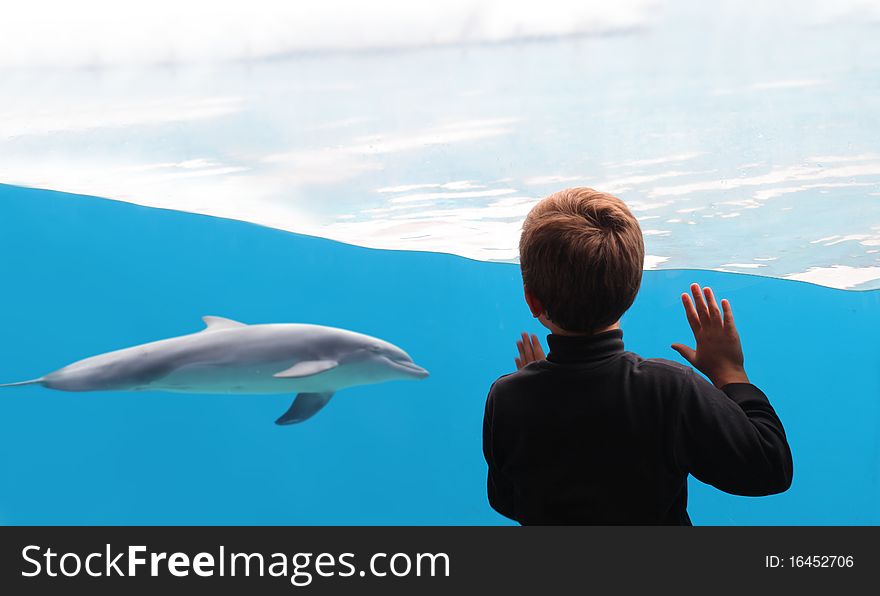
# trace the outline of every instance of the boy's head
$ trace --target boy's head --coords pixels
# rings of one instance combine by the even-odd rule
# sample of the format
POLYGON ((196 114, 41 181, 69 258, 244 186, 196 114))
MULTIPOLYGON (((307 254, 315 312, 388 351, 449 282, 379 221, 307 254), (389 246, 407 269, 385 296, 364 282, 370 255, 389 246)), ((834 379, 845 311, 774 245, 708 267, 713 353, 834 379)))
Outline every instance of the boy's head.
POLYGON ((521 266, 526 297, 533 314, 552 330, 556 328, 569 333, 593 334, 614 324, 632 304, 640 287, 644 260, 644 244, 640 226, 623 201, 611 195, 588 188, 571 188, 552 194, 538 203, 525 218, 519 248, 521 266))

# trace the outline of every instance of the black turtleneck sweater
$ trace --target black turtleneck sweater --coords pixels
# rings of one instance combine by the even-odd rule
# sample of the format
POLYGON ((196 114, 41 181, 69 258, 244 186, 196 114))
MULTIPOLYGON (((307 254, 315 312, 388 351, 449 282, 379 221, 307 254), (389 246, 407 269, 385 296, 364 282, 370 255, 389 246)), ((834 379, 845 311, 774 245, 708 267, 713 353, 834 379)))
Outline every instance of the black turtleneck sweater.
POLYGON ((488 468, 488 501, 499 513, 523 524, 668 524, 691 525, 687 509, 687 474, 726 492, 753 497, 786 491, 792 480, 792 458, 781 422, 763 392, 750 383, 730 383, 719 390, 690 368, 666 359, 645 359, 624 349, 622 330, 615 329, 587 337, 548 336, 550 351, 547 358, 498 379, 489 391, 484 418, 483 446, 488 468))

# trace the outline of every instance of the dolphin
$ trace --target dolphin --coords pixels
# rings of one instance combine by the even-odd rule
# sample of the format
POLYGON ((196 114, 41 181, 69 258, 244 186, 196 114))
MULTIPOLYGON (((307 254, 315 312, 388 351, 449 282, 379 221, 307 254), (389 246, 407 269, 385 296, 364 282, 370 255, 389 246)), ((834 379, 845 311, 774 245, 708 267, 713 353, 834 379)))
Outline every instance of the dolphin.
POLYGON ((238 394, 272 394, 297 393, 290 408, 275 423, 285 425, 301 422, 313 416, 326 405, 335 392, 348 387, 398 380, 426 378, 430 373, 415 363, 406 352, 386 341, 348 330, 309 324, 263 324, 249 325, 223 317, 207 316, 202 318, 206 327, 199 332, 144 344, 80 360, 37 379, 0 385, 10 387, 38 384, 51 389, 76 392, 95 391, 160 391, 185 393, 238 394))

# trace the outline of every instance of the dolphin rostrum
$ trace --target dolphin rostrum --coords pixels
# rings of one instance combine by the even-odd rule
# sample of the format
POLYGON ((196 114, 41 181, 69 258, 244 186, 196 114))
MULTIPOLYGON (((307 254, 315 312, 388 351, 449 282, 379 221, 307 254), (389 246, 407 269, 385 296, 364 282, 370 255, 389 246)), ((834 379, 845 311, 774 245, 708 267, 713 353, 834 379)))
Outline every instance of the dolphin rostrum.
POLYGON ((297 396, 286 413, 276 420, 276 424, 285 425, 305 421, 324 407, 336 391, 348 387, 394 380, 426 378, 429 373, 414 363, 407 353, 392 344, 370 336, 342 329, 308 324, 268 324, 248 325, 221 317, 202 317, 207 327, 199 332, 149 343, 99 355, 76 362, 37 379, 0 386, 7 387, 37 384, 53 389, 67 391, 161 391, 187 393, 241 394, 279 394, 296 392, 297 396))

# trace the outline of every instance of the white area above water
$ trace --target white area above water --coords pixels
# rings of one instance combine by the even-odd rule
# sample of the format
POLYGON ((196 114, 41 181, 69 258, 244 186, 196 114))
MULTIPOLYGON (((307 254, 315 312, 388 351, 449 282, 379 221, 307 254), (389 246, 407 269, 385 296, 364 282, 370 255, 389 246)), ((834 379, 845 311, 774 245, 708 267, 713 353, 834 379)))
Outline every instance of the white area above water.
POLYGON ((397 49, 463 44, 480 44, 561 36, 608 34, 644 26, 655 3, 651 0, 544 0, 539 3, 526 0, 374 0, 323 0, 319 2, 268 0, 152 0, 148 2, 120 2, 112 0, 32 0, 5 9, 0 25, 0 66, 80 66, 141 65, 228 60, 250 60, 300 53, 397 49))
POLYGON ((140 10, 120 11, 114 3, 28 4, 0 23, 0 183, 54 189, 159 207, 232 218, 370 247, 445 252, 483 260, 514 261, 522 218, 540 197, 565 186, 586 185, 619 194, 639 217, 647 242, 646 268, 704 268, 789 278, 845 289, 880 288, 880 153, 876 144, 880 98, 874 65, 880 62, 877 9, 873 3, 843 3, 831 9, 818 2, 787 4, 720 2, 707 9, 701 2, 541 3, 459 0, 448 3, 377 2, 366 3, 155 3, 140 10))

